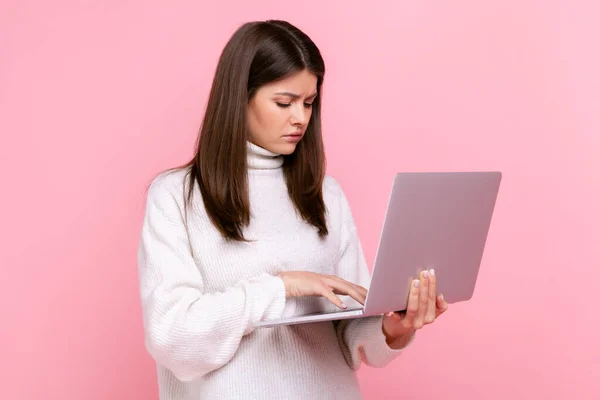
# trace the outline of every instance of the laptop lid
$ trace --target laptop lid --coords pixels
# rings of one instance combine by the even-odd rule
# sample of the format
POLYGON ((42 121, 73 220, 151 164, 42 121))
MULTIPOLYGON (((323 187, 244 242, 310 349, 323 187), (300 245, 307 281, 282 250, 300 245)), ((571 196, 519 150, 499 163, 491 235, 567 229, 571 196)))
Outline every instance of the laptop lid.
POLYGON ((406 309, 411 282, 425 269, 435 268, 438 295, 443 292, 445 301, 451 303, 469 300, 473 295, 502 176, 499 171, 485 172, 420 172, 396 174, 392 186, 376 256, 364 311, 365 315, 375 315, 390 311, 406 309))

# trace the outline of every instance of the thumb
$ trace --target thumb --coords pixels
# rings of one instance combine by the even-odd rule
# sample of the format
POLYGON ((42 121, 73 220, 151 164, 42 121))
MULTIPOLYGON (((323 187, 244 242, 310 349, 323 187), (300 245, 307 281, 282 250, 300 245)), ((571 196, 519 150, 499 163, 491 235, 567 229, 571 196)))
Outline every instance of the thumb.
POLYGON ((398 322, 402 320, 405 316, 405 312, 404 311, 396 312, 393 311, 386 313, 385 316, 392 321, 398 322))

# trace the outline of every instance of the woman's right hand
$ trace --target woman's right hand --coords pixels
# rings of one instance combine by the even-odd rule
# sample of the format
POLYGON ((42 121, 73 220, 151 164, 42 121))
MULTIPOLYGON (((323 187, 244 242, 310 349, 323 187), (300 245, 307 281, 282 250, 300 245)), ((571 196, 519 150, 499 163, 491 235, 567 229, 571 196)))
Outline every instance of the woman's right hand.
POLYGON ((331 303, 345 310, 346 306, 337 295, 348 295, 363 305, 368 291, 363 287, 344 280, 336 276, 320 274, 307 271, 290 271, 288 272, 283 272, 278 275, 284 282, 286 291, 286 297, 319 296, 326 297, 331 303))

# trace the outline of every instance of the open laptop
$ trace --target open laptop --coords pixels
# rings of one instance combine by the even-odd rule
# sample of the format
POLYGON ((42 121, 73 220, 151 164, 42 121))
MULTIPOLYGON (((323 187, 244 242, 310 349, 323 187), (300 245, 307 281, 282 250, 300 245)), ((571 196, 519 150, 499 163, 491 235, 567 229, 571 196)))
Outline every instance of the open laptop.
POLYGON ((469 300, 473 295, 502 176, 501 172, 491 171, 487 172, 415 172, 397 173, 394 178, 373 268, 370 284, 364 306, 352 309, 292 316, 280 319, 258 322, 255 327, 268 327, 381 315, 386 312, 406 310, 411 282, 425 269, 435 268, 437 292, 443 293, 446 302, 453 303, 469 300))

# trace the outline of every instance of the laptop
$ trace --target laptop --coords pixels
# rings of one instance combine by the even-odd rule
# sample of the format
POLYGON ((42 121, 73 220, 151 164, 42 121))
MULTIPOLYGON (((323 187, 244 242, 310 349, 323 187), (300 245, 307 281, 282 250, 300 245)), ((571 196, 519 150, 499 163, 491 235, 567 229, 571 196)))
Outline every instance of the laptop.
POLYGON ((406 310, 411 283, 425 269, 435 268, 437 292, 444 294, 444 298, 448 304, 470 300, 473 295, 496 202, 502 175, 499 171, 479 172, 407 172, 395 174, 380 236, 368 291, 364 306, 355 301, 359 307, 291 316, 257 323, 255 327, 269 327, 374 316, 389 312, 406 310))

